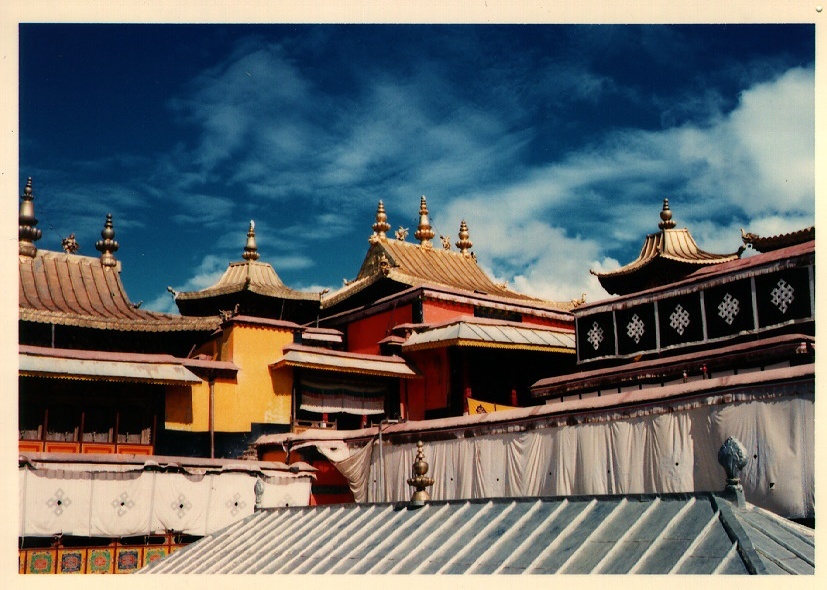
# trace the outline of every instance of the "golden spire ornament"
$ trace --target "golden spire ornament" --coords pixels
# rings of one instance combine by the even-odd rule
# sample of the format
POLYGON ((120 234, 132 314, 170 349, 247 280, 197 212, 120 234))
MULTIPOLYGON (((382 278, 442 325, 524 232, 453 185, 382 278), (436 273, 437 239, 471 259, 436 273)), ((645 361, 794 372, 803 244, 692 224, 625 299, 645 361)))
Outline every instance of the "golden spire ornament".
POLYGON ((369 240, 372 243, 381 240, 386 240, 387 238, 386 232, 390 230, 391 226, 387 220, 387 215, 385 211, 384 205, 381 199, 378 204, 376 215, 376 220, 372 227, 374 233, 369 240))
POLYGON ((34 258, 38 249, 33 242, 39 240, 42 234, 41 230, 36 228, 38 221, 35 216, 34 210, 32 186, 32 178, 29 177, 26 184, 19 209, 19 255, 34 258))
POLYGON ((427 208, 426 197, 421 195, 421 201, 419 213, 420 219, 418 227, 414 235, 416 239, 420 241, 420 246, 426 248, 431 248, 432 244, 430 240, 434 238, 435 234, 429 222, 429 213, 427 208))
POLYGON ((100 260, 103 267, 113 267, 117 266, 117 262, 113 254, 120 248, 118 242, 114 240, 115 233, 113 228, 112 213, 107 214, 104 228, 101 233, 102 240, 97 241, 95 247, 101 253, 100 260))
POLYGON ((676 225, 672 218, 672 213, 669 207, 668 198, 664 198, 663 203, 663 208, 660 214, 661 221, 658 226, 662 230, 669 229, 673 229, 676 225))
POLYGON ((424 458, 423 443, 420 439, 417 443, 417 451, 415 460, 412 466, 413 477, 406 480, 408 484, 416 489, 411 498, 410 505, 415 506, 422 506, 430 499, 430 495, 425 489, 434 484, 434 479, 426 476, 429 466, 424 458))
POLYGON ((472 248, 473 244, 469 237, 470 236, 467 225, 465 220, 462 220, 460 226, 458 234, 459 238, 455 245, 459 249, 460 253, 467 257, 470 257, 470 249, 472 248))
POLYGON ((257 250, 257 245, 255 239, 255 224, 253 220, 251 220, 247 234, 247 241, 242 256, 243 259, 247 261, 253 261, 258 260, 260 256, 257 250))

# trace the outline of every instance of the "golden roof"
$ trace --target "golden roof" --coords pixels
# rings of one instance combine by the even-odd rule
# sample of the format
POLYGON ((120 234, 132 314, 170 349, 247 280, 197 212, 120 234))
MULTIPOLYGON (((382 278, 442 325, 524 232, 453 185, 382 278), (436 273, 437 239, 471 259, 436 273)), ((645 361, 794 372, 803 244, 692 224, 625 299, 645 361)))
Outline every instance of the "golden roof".
POLYGON ((175 292, 175 302, 205 299, 246 291, 270 298, 309 301, 319 301, 321 293, 310 293, 297 291, 285 286, 271 265, 263 262, 258 262, 259 255, 255 240, 255 223, 251 221, 247 235, 247 239, 243 254, 244 261, 230 263, 226 271, 215 285, 199 291, 187 292, 175 292))
MULTIPOLYGON (((374 228, 374 233, 369 240, 370 246, 356 279, 347 283, 343 288, 322 298, 322 308, 329 308, 381 280, 388 279, 409 287, 430 286, 440 286, 460 291, 500 297, 513 300, 550 303, 544 300, 517 292, 493 281, 478 265, 475 257, 470 251, 471 244, 467 225, 464 220, 460 226, 460 251, 449 250, 450 246, 436 247, 430 241, 434 234, 429 222, 425 197, 421 197, 420 220, 416 238, 420 243, 405 242, 403 232, 395 239, 391 239, 374 228)), ((377 218, 386 223, 384 207, 380 202, 377 218)), ((572 307, 570 303, 554 304, 556 308, 568 310, 572 307)))
POLYGON ((22 321, 114 330, 160 332, 213 330, 220 325, 219 317, 186 317, 143 310, 129 300, 121 280, 118 266, 107 266, 98 258, 37 250, 34 256, 24 255, 19 256, 19 319, 22 321))
POLYGON ((710 253, 700 250, 687 228, 676 229, 668 203, 668 199, 664 199, 659 232, 647 235, 640 253, 635 260, 619 269, 602 273, 591 271, 600 281, 602 286, 609 292, 615 294, 623 294, 644 289, 659 284, 664 284, 677 280, 699 268, 731 261, 740 258, 741 251, 723 255, 710 253))

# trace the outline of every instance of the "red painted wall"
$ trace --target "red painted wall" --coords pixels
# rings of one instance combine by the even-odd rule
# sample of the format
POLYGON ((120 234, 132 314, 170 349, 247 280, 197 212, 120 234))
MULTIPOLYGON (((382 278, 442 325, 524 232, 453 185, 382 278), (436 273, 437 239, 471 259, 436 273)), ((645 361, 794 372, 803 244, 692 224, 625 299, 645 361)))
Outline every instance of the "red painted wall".
POLYGON ((531 316, 525 313, 522 317, 523 323, 528 324, 538 325, 568 330, 574 333, 574 322, 573 318, 569 321, 562 321, 554 319, 531 316))
POLYGON ((380 354, 378 342, 390 334, 390 330, 397 324, 412 322, 412 306, 408 304, 392 310, 376 314, 350 323, 347 327, 347 351, 364 354, 380 354))
POLYGON ((426 299, 423 303, 423 314, 425 323, 438 323, 446 321, 462 316, 474 316, 474 307, 470 305, 431 299, 426 299))
POLYGON ((423 420, 426 410, 438 409, 447 407, 448 403, 449 381, 449 367, 447 355, 447 349, 442 348, 412 352, 407 356, 418 369, 424 378, 408 380, 408 420, 423 420))

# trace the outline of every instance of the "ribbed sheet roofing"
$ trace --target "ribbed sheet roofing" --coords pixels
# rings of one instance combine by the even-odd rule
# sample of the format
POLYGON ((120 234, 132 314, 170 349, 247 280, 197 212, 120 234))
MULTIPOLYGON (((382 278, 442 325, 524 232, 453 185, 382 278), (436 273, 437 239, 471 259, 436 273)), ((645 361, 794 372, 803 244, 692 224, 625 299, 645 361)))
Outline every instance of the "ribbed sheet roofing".
POLYGON ((575 353, 575 336, 573 332, 535 325, 504 321, 465 317, 446 324, 412 334, 403 345, 403 351, 410 351, 429 348, 453 346, 486 347, 575 353))
POLYGON ((734 574, 814 574, 814 532, 752 505, 740 508, 715 493, 658 495, 434 501, 414 510, 406 504, 358 504, 271 509, 258 512, 151 565, 137 573, 404 574, 514 574, 518 573, 625 574, 629 573, 734 574))
MULTIPOLYGON (((383 239, 377 241, 370 247, 356 279, 341 289, 324 297, 322 301, 322 307, 330 307, 340 302, 384 277, 410 287, 433 285, 448 287, 458 290, 502 297, 513 300, 538 302, 542 300, 509 289, 504 285, 495 283, 479 266, 474 258, 457 252, 436 247, 426 248, 420 245, 400 240, 383 239)), ((560 302, 559 307, 562 311, 570 309, 572 305, 560 302)))
POLYGON ((142 310, 130 302, 123 285, 117 267, 103 267, 97 258, 38 250, 34 258, 19 256, 19 319, 23 321, 90 328, 130 331, 159 332, 192 331, 212 331, 220 325, 220 317, 187 317, 142 310))
POLYGON ((226 271, 215 285, 199 291, 187 292, 178 292, 175 296, 176 301, 183 301, 205 299, 240 292, 246 290, 262 296, 284 299, 311 301, 319 301, 321 293, 314 293, 297 291, 285 286, 273 268, 270 264, 256 261, 231 262, 226 271))
POLYGON ((370 375, 406 378, 416 377, 417 373, 411 369, 402 357, 360 354, 328 350, 316 347, 292 344, 284 347, 284 355, 270 366, 275 369, 286 366, 309 368, 319 370, 355 373, 370 375))

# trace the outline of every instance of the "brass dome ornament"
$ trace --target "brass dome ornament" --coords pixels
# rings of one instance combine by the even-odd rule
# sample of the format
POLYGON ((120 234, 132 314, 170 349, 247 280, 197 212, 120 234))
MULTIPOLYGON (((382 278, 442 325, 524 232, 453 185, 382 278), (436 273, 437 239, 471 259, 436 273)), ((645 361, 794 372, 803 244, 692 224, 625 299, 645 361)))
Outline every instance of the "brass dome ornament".
POLYGON ((748 460, 747 452, 742 443, 733 437, 728 437, 720 448, 718 454, 718 462, 724 468, 726 475, 726 486, 724 491, 724 495, 735 502, 740 507, 745 506, 744 490, 740 478, 740 473, 747 464, 748 460))
POLYGON ((255 261, 259 259, 260 255, 257 251, 257 246, 255 238, 255 225, 254 220, 251 220, 247 234, 247 239, 243 253, 242 258, 247 261, 255 261))
POLYGON ((36 228, 38 221, 35 217, 33 199, 32 178, 28 177, 19 208, 19 255, 35 258, 37 250, 34 242, 41 238, 42 231, 36 228))
POLYGON ((658 226, 661 230, 672 229, 677 225, 672 218, 672 213, 669 206, 668 198, 664 198, 663 203, 663 208, 660 214, 661 221, 658 226))
POLYGON ((413 494, 410 501, 410 506, 423 506, 430 499, 430 495, 425 489, 434 484, 434 479, 426 476, 429 466, 424 458, 423 443, 420 439, 417 443, 417 452, 412 468, 413 477, 407 479, 407 484, 417 489, 413 494))
POLYGON ((387 215, 385 211, 384 205, 381 199, 378 204, 376 215, 376 220, 372 227, 374 232, 369 240, 370 244, 380 240, 386 240, 387 238, 386 232, 387 232, 391 229, 391 225, 387 221, 387 215))
POLYGON ((421 201, 419 213, 420 218, 418 227, 414 235, 416 239, 420 241, 420 246, 424 248, 433 248, 431 241, 434 238, 435 234, 430 224, 429 217, 429 213, 427 208, 426 197, 421 195, 421 201))
POLYGON ((465 220, 461 220, 458 236, 459 238, 455 244, 461 254, 467 257, 471 256, 470 251, 474 243, 469 239, 470 236, 467 225, 465 220))
POLYGON ((113 254, 120 248, 118 242, 114 240, 115 233, 113 228, 112 213, 107 214, 104 228, 101 233, 102 240, 97 241, 95 247, 101 253, 100 260, 103 267, 117 267, 117 262, 113 254))

